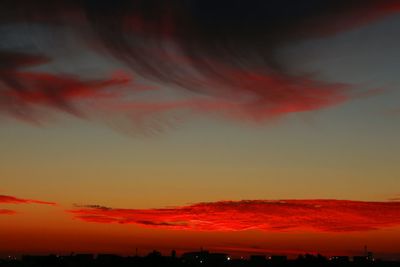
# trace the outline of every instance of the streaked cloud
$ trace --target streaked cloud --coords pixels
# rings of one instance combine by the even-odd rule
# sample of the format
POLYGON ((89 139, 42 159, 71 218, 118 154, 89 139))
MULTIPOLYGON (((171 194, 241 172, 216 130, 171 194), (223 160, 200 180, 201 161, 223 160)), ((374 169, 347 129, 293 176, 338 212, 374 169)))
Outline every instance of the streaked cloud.
POLYGON ((333 232, 367 231, 400 226, 400 202, 373 202, 342 200, 245 200, 241 201, 226 201, 202 203, 178 207, 155 209, 129 209, 107 208, 94 205, 78 207, 67 211, 77 219, 87 222, 100 223, 134 224, 154 228, 161 228, 183 230, 206 231, 234 231, 249 230, 272 231, 300 231, 333 232))
POLYGON ((0 51, 0 112, 10 115, 18 119, 31 122, 40 121, 45 114, 39 112, 37 108, 50 108, 69 113, 78 116, 85 116, 85 111, 78 107, 82 102, 99 100, 102 98, 113 98, 120 94, 120 92, 106 90, 113 86, 125 84, 129 83, 130 78, 121 74, 110 79, 92 80, 84 80, 75 76, 63 74, 55 74, 31 70, 26 70, 27 67, 37 67, 43 64, 50 62, 51 60, 43 55, 36 55, 32 54, 0 51))
MULTIPOLYGON (((84 117, 89 113, 102 117, 124 116, 130 123, 139 124, 149 118, 179 113, 188 114, 192 112, 223 116, 231 119, 261 122, 271 118, 299 112, 312 111, 336 105, 350 100, 354 85, 325 81, 317 75, 303 72, 294 72, 290 62, 281 58, 281 49, 314 38, 323 38, 367 24, 400 11, 400 6, 397 1, 389 0, 376 1, 370 0, 330 1, 322 3, 316 0, 304 1, 241 1, 223 0, 177 1, 172 4, 157 0, 150 3, 146 0, 98 1, 57 1, 57 4, 46 0, 32 2, 21 0, 2 2, 0 24, 13 25, 24 23, 40 23, 48 33, 67 29, 86 49, 102 58, 110 58, 124 65, 130 73, 148 83, 157 85, 154 93, 146 100, 134 93, 137 88, 128 76, 94 79, 87 78, 84 73, 77 76, 24 70, 26 68, 50 63, 45 55, 11 54, 6 51, 0 52, 0 112, 24 120, 34 122, 51 111, 37 111, 44 107, 84 117), (166 100, 159 97, 164 94, 179 95, 179 99, 166 100)), ((44 50, 52 50, 52 44, 48 43, 44 50)), ((73 50, 78 55, 82 51, 73 50)))
MULTIPOLYGON (((30 199, 19 198, 14 196, 4 195, 0 195, 0 205, 19 204, 35 204, 46 205, 55 206, 58 204, 57 203, 45 201, 30 199)), ((13 210, 9 209, 1 209, 0 207, 0 215, 13 215, 17 214, 17 212, 13 210)))
POLYGON ((12 196, 4 195, 0 195, 0 204, 37 204, 52 205, 56 205, 56 203, 52 202, 43 201, 39 200, 27 199, 19 198, 12 196))

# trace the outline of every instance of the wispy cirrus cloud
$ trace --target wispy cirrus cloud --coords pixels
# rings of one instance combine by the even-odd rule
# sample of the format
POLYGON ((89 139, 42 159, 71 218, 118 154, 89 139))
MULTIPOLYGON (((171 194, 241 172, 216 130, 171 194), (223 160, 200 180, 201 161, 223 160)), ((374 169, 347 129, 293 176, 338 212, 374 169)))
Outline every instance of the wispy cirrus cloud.
POLYGON ((113 86, 124 85, 130 83, 130 78, 122 74, 109 79, 91 80, 85 80, 76 76, 64 74, 55 74, 30 70, 26 70, 27 67, 37 67, 52 61, 44 55, 37 55, 19 52, 4 51, 0 51, 0 112, 8 114, 18 119, 33 122, 38 121, 42 118, 37 111, 37 108, 50 108, 69 113, 78 116, 85 116, 85 110, 79 107, 86 101, 92 102, 103 98, 107 99, 119 96, 121 92, 106 90, 113 86))
MULTIPOLYGON (((22 71, 23 67, 47 63, 45 58, 0 55, 3 87, 0 91, 0 109, 7 114, 27 120, 32 119, 32 107, 48 107, 82 116, 87 112, 87 106, 78 105, 82 99, 92 102, 109 99, 95 106, 101 114, 123 114, 131 120, 148 118, 155 115, 189 111, 224 116, 238 120, 264 121, 270 118, 299 112, 312 111, 340 104, 351 99, 352 85, 325 81, 316 75, 300 73, 294 73, 290 62, 280 57, 282 48, 314 38, 323 38, 364 25, 400 11, 400 4, 394 0, 375 1, 371 0, 327 1, 284 1, 266 0, 262 1, 226 0, 217 1, 205 0, 176 1, 167 4, 161 0, 150 1, 142 0, 102 1, 83 0, 75 1, 60 0, 56 3, 47 0, 31 1, 20 0, 8 1, 0 3, 0 24, 11 25, 40 22, 48 33, 68 29, 89 51, 97 53, 99 57, 109 56, 123 64, 133 73, 144 80, 159 85, 157 92, 146 101, 139 97, 122 94, 118 98, 113 95, 130 87, 125 79, 104 79, 92 80, 80 77, 22 71), (185 96, 183 100, 160 100, 159 96, 166 92, 166 88, 175 90, 171 95, 179 94, 185 96), (112 90, 114 94, 104 94, 105 89, 118 85, 126 88, 112 90)), ((52 49, 52 44, 48 43, 46 49, 52 49)))
MULTIPOLYGON (((17 204, 34 204, 45 205, 56 206, 57 204, 58 203, 45 201, 30 199, 18 198, 18 197, 6 195, 0 195, 0 205, 17 204)), ((0 207, 0 215, 14 215, 18 213, 14 210, 8 209, 1 209, 0 207)))
POLYGON ((56 205, 56 203, 52 202, 43 201, 39 200, 27 199, 20 198, 13 196, 4 195, 0 195, 0 204, 37 204, 52 205, 56 205))
POLYGON ((305 231, 328 232, 341 232, 364 231, 400 226, 400 202, 373 202, 342 200, 246 200, 241 201, 225 201, 193 204, 188 206, 156 209, 122 209, 97 206, 81 206, 67 211, 77 219, 88 222, 103 223, 135 224, 145 227, 200 231, 233 231, 250 230, 273 231, 305 231))

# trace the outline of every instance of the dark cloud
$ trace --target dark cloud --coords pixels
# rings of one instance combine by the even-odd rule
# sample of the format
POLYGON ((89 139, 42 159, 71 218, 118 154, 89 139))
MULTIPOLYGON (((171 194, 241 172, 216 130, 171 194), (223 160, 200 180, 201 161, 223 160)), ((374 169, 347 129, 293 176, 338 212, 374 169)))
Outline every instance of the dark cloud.
POLYGON ((76 208, 83 208, 96 209, 107 210, 111 210, 112 208, 104 206, 98 205, 86 205, 74 204, 73 206, 76 208))
POLYGON ((395 197, 389 198, 390 201, 400 201, 400 194, 398 195, 393 196, 395 197))
MULTIPOLYGON (((170 1, 156 0, 123 0, 115 1, 97 0, 47 1, 4 0, 0 5, 1 23, 10 24, 39 22, 46 25, 67 27, 78 35, 86 45, 98 53, 110 55, 129 66, 132 72, 148 81, 157 83, 164 87, 189 91, 196 96, 182 101, 162 101, 154 99, 148 103, 137 99, 126 101, 121 98, 106 104, 106 109, 121 107, 130 118, 150 113, 162 113, 166 111, 187 109, 203 112, 220 113, 238 119, 262 120, 290 113, 316 110, 348 101, 351 85, 327 82, 314 75, 303 73, 292 73, 290 64, 281 58, 280 53, 283 48, 311 38, 322 38, 363 25, 399 11, 400 5, 396 0, 349 0, 345 1, 331 0, 326 1, 312 0, 293 1, 289 0, 174 0, 170 1)), ((117 84, 122 81, 108 80, 85 81, 81 79, 47 74, 37 74, 14 71, 26 65, 43 63, 44 58, 6 59, 3 54, 3 83, 12 88, 12 94, 2 92, 0 107, 12 114, 29 113, 21 108, 28 102, 36 105, 49 106, 75 114, 84 113, 76 107, 74 101, 81 97, 96 99, 98 90, 117 84)))
POLYGON ((38 119, 37 108, 51 108, 66 112, 78 116, 84 116, 84 111, 77 106, 85 100, 93 101, 105 98, 112 98, 116 96, 116 92, 106 91, 110 87, 118 85, 125 85, 129 83, 130 78, 122 75, 110 79, 88 80, 84 80, 78 77, 71 75, 55 74, 23 69, 26 67, 33 67, 50 62, 50 59, 42 55, 36 55, 21 53, 0 51, 0 112, 6 113, 20 119, 33 122, 38 119))
POLYGON ((184 230, 211 231, 231 231, 250 230, 273 231, 303 231, 326 232, 341 232, 364 231, 400 226, 400 202, 374 202, 339 200, 279 200, 275 201, 261 200, 246 200, 244 201, 226 201, 194 204, 187 206, 157 209, 106 209, 95 206, 91 206, 73 209, 68 211, 76 218, 86 222, 105 223, 135 224, 150 227, 184 230))

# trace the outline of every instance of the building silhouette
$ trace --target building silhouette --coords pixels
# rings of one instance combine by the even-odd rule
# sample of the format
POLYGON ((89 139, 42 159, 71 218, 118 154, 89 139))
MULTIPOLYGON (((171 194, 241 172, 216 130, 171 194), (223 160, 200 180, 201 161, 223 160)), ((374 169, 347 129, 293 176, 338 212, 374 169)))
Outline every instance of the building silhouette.
POLYGON ((339 256, 333 256, 328 258, 321 255, 314 255, 310 254, 300 255, 295 259, 289 259, 284 255, 273 255, 269 256, 261 255, 252 255, 247 259, 236 259, 225 253, 212 253, 206 250, 187 252, 178 257, 175 250, 171 251, 170 255, 166 256, 155 250, 142 257, 136 254, 132 256, 124 257, 112 254, 97 254, 99 255, 87 254, 53 255, 41 256, 25 255, 18 259, 14 257, 10 257, 0 260, 0 267, 148 267, 152 266, 157 267, 224 267, 291 267, 352 267, 400 267, 400 262, 378 260, 374 258, 372 252, 365 250, 365 255, 356 256, 350 257, 345 255, 339 256))

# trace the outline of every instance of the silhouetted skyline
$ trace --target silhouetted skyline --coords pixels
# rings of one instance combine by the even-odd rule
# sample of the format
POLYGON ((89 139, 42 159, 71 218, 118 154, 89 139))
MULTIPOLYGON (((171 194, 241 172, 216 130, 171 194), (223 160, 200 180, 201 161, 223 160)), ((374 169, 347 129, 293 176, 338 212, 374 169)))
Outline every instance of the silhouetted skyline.
POLYGON ((85 266, 174 266, 245 266, 256 267, 277 266, 281 267, 288 266, 338 266, 399 266, 400 261, 393 261, 377 259, 374 257, 372 252, 366 252, 366 255, 350 256, 341 255, 328 257, 318 254, 314 255, 310 254, 303 254, 299 255, 295 258, 291 259, 284 255, 270 255, 268 256, 263 254, 251 255, 247 258, 241 257, 236 258, 226 253, 218 253, 205 250, 186 252, 177 257, 175 250, 171 251, 170 255, 163 255, 158 251, 154 250, 145 256, 140 256, 136 255, 130 256, 122 256, 114 254, 83 254, 57 255, 44 255, 40 256, 24 255, 20 258, 9 257, 0 261, 0 266, 4 267, 9 266, 53 267, 64 266, 76 267, 85 266))

